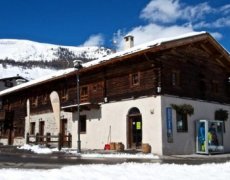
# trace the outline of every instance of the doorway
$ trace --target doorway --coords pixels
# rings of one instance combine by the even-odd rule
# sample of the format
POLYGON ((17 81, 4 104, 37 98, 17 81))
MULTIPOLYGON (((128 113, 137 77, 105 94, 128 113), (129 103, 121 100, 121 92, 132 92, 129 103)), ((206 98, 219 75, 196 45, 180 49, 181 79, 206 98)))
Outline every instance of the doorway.
POLYGON ((67 143, 67 137, 68 133, 67 128, 67 119, 61 119, 60 128, 60 132, 62 136, 62 141, 64 146, 66 141, 67 143))
POLYGON ((140 109, 133 107, 135 108, 131 108, 129 111, 127 119, 128 122, 127 123, 128 126, 127 131, 128 131, 127 134, 128 139, 127 142, 127 147, 133 149, 140 149, 142 144, 142 116, 139 110, 140 109))
POLYGON ((39 124, 39 130, 40 142, 43 142, 44 141, 44 137, 42 136, 44 136, 45 122, 44 121, 40 121, 39 124))

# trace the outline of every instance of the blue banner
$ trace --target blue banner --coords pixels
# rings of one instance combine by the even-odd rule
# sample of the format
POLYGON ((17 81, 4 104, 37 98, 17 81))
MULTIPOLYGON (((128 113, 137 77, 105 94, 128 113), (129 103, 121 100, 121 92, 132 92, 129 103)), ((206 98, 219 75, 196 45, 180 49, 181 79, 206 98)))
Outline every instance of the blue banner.
POLYGON ((166 116, 167 130, 167 141, 170 143, 174 142, 173 141, 173 134, 172 119, 172 109, 171 107, 167 107, 166 110, 166 116))

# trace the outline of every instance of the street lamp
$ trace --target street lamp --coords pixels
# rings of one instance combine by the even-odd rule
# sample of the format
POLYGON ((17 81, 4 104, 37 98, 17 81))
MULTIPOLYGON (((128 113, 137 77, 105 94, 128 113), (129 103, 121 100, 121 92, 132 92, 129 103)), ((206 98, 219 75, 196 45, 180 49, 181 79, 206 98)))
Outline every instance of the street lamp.
MULTIPOLYGON (((81 147, 80 132, 80 93, 79 78, 79 72, 77 72, 77 108, 78 106, 77 110, 78 126, 78 139, 77 143, 78 149, 78 153, 82 152, 81 151, 81 147)), ((82 61, 80 60, 75 60, 73 61, 74 67, 75 69, 79 71, 82 67, 82 61)))

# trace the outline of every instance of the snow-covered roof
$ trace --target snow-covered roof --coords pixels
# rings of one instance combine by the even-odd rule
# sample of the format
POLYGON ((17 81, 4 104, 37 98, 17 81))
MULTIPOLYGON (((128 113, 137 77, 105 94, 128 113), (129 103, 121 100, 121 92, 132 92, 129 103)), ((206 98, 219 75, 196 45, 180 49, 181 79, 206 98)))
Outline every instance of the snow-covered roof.
POLYGON ((15 79, 23 79, 27 81, 29 81, 27 79, 21 76, 17 75, 18 76, 13 76, 1 78, 0 79, 1 80, 15 79))
MULTIPOLYGON (((161 45, 163 43, 177 40, 181 39, 195 36, 205 34, 207 33, 203 31, 201 32, 197 32, 187 33, 179 36, 168 38, 161 38, 144 44, 133 47, 127 50, 115 53, 93 61, 88 62, 83 64, 83 67, 87 68, 104 62, 112 59, 121 57, 138 52, 157 46, 161 45)), ((37 85, 37 84, 50 80, 61 77, 64 75, 66 75, 75 71, 75 69, 73 68, 68 68, 70 69, 61 70, 52 74, 36 79, 8 89, 4 90, 0 92, 0 96, 2 96, 11 93, 20 89, 26 88, 37 85)))
POLYGON ((68 68, 70 69, 61 70, 43 77, 27 82, 13 87, 2 91, 0 91, 0 96, 2 96, 8 94, 17 90, 30 87, 35 85, 46 81, 49 80, 57 78, 70 73, 76 70, 73 68, 68 68))
POLYGON ((147 43, 142 44, 123 51, 112 54, 96 60, 88 62, 83 64, 84 67, 87 67, 101 63, 108 60, 120 57, 127 55, 144 50, 151 48, 155 46, 158 46, 162 44, 163 43, 167 42, 181 39, 190 37, 200 35, 208 33, 204 31, 201 32, 197 32, 187 33, 179 36, 167 38, 162 38, 151 41, 147 43))

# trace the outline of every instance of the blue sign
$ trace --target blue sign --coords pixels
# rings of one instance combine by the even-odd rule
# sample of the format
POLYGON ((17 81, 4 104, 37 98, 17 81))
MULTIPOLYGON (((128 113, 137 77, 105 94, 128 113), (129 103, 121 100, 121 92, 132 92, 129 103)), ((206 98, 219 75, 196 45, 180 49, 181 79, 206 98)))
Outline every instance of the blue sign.
POLYGON ((172 109, 171 107, 167 107, 166 110, 166 116, 167 130, 167 141, 171 143, 173 142, 173 134, 172 119, 172 109))

